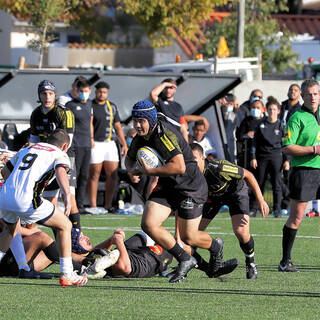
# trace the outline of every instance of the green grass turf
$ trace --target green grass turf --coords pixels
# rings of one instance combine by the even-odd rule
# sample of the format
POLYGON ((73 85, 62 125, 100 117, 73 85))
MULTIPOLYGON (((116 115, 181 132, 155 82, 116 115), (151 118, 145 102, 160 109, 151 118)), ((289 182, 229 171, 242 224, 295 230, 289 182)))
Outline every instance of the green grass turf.
MULTIPOLYGON (((320 218, 304 219, 299 231, 293 251, 293 261, 300 270, 299 273, 281 273, 276 270, 281 256, 282 228, 286 218, 275 219, 271 216, 265 219, 258 217, 251 219, 251 230, 255 240, 256 262, 258 266, 258 279, 254 281, 247 280, 245 276, 244 256, 232 231, 230 219, 228 213, 221 213, 211 224, 208 231, 223 238, 225 242, 224 255, 226 259, 237 257, 241 263, 234 272, 218 279, 209 279, 199 270, 192 270, 184 281, 178 284, 169 284, 167 278, 156 277, 149 279, 112 279, 92 280, 84 287, 61 288, 57 279, 49 280, 28 280, 9 278, 0 278, 0 319, 148 319, 314 319, 318 318, 320 311, 320 299, 319 278, 320 270, 319 255, 320 218)), ((83 231, 91 238, 93 243, 97 243, 108 237, 116 227, 123 227, 128 237, 139 230, 140 216, 106 215, 104 216, 82 216, 83 231)), ((174 221, 171 217, 165 225, 173 231, 174 221)), ((52 272, 58 272, 59 268, 56 264, 48 269, 52 272)), ((199 251, 204 257, 208 258, 207 251, 199 251)))

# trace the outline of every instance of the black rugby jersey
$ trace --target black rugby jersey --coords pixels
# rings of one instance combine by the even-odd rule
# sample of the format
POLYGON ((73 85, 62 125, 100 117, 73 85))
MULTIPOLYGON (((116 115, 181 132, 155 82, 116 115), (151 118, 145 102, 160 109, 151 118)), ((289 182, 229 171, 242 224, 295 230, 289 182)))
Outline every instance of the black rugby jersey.
POLYGON ((261 159, 259 158, 271 159, 275 157, 282 157, 282 141, 285 135, 285 128, 279 119, 275 123, 270 123, 267 118, 263 118, 258 124, 256 128, 254 137, 250 152, 251 159, 261 159))
POLYGON ((65 104, 66 108, 72 111, 74 115, 75 119, 75 130, 73 139, 75 147, 91 147, 91 138, 90 125, 90 121, 92 114, 92 102, 93 101, 89 100, 84 103, 77 100, 73 100, 65 104))
MULTIPOLYGON (((30 119, 30 123, 31 135, 38 136, 41 142, 45 142, 47 138, 53 131, 57 129, 61 129, 65 130, 69 134, 73 134, 75 130, 75 124, 74 115, 72 111, 60 106, 56 105, 48 112, 44 114, 42 106, 38 106, 32 113, 30 119)), ((67 152, 69 156, 74 156, 73 142, 72 145, 67 152)))
POLYGON ((164 100, 159 97, 157 102, 155 105, 158 113, 160 113, 159 116, 160 119, 165 120, 169 122, 178 127, 180 126, 180 118, 185 114, 181 105, 175 101, 170 101, 164 100), (172 120, 174 121, 169 121, 172 120))
POLYGON ((117 108, 115 104, 106 100, 106 103, 103 105, 97 104, 94 99, 92 106, 93 112, 94 140, 97 141, 106 141, 104 140, 110 141, 115 138, 114 123, 116 122, 120 122, 119 114, 117 108))
POLYGON ((209 198, 213 198, 217 196, 221 196, 227 193, 232 193, 240 190, 245 182, 243 179, 244 169, 226 160, 214 160, 205 159, 205 166, 204 175, 208 185, 208 192, 209 198))
POLYGON ((159 177, 158 184, 167 189, 173 189, 180 192, 184 196, 188 196, 194 199, 202 200, 207 198, 207 184, 195 161, 190 147, 181 134, 173 125, 164 121, 158 120, 157 126, 148 140, 136 135, 131 144, 127 155, 131 161, 136 161, 136 155, 139 148, 146 146, 148 146, 155 149, 163 159, 165 163, 175 156, 179 154, 183 155, 186 167, 185 173, 181 175, 176 175, 165 177, 159 177))

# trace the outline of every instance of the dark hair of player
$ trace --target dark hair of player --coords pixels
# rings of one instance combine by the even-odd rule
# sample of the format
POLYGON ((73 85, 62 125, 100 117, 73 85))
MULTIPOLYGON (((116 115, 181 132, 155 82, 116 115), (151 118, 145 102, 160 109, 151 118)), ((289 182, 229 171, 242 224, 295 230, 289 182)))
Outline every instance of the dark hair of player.
POLYGON ((65 130, 61 129, 57 129, 47 138, 47 142, 58 147, 61 147, 66 143, 70 144, 70 140, 69 136, 65 130))

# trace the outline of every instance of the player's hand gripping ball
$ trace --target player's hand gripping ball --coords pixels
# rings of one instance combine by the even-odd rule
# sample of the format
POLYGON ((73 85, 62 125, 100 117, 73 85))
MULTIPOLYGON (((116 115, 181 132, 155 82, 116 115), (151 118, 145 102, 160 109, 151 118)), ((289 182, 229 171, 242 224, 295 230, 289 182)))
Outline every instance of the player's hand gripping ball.
POLYGON ((140 148, 137 153, 137 160, 140 166, 144 166, 142 164, 142 158, 150 168, 154 168, 159 167, 164 165, 164 161, 162 158, 154 148, 148 147, 145 146, 145 147, 140 148))

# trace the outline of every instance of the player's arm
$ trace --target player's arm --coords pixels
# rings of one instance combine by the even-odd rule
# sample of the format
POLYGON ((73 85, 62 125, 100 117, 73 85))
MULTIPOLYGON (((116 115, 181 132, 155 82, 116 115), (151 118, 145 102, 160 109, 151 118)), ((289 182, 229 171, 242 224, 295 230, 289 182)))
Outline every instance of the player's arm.
POLYGON ((113 244, 115 244, 120 253, 119 259, 118 259, 117 263, 112 266, 112 273, 114 276, 117 275, 128 275, 130 274, 132 270, 131 263, 127 250, 124 243, 124 239, 123 235, 119 233, 115 233, 112 238, 113 244))
POLYGON ((142 164, 143 164, 141 168, 137 169, 133 172, 131 173, 136 174, 145 174, 151 176, 164 176, 181 175, 185 173, 186 169, 184 158, 182 154, 178 154, 174 156, 164 165, 156 168, 150 168, 142 158, 142 164))
POLYGON ((66 216, 69 216, 71 208, 71 196, 69 184, 69 181, 66 168, 63 166, 58 166, 55 168, 56 178, 58 183, 60 187, 61 192, 65 207, 65 211, 64 212, 66 216))
POLYGON ((153 89, 151 90, 150 95, 151 100, 153 103, 157 103, 158 102, 158 98, 161 93, 166 87, 170 87, 174 86, 177 87, 174 83, 168 82, 164 82, 160 84, 153 89))
POLYGON ((251 172, 245 169, 242 170, 244 170, 243 179, 245 179, 248 184, 253 191, 258 202, 259 206, 259 208, 263 217, 266 217, 269 213, 269 207, 265 200, 264 199, 261 190, 257 181, 251 172))
POLYGON ((184 119, 187 123, 194 122, 202 120, 204 124, 204 127, 205 133, 209 130, 210 126, 210 124, 208 120, 205 117, 197 115, 183 115, 184 119))
POLYGON ((1 174, 2 178, 6 181, 10 175, 14 168, 14 166, 12 162, 13 161, 15 160, 13 159, 8 161, 7 161, 3 168, 2 167, 1 174))
POLYGON ((93 149, 95 145, 94 142, 94 130, 93 119, 94 119, 93 115, 91 115, 90 120, 90 132, 91 142, 91 146, 93 149))
POLYGON ((320 146, 308 146, 292 145, 288 145, 283 148, 283 152, 285 155, 292 156, 303 156, 312 154, 319 155, 320 155, 320 146))
POLYGON ((128 149, 128 148, 124 134, 121 124, 120 120, 119 122, 114 122, 114 128, 117 136, 121 145, 121 149, 123 157, 125 157, 127 153, 128 149))

